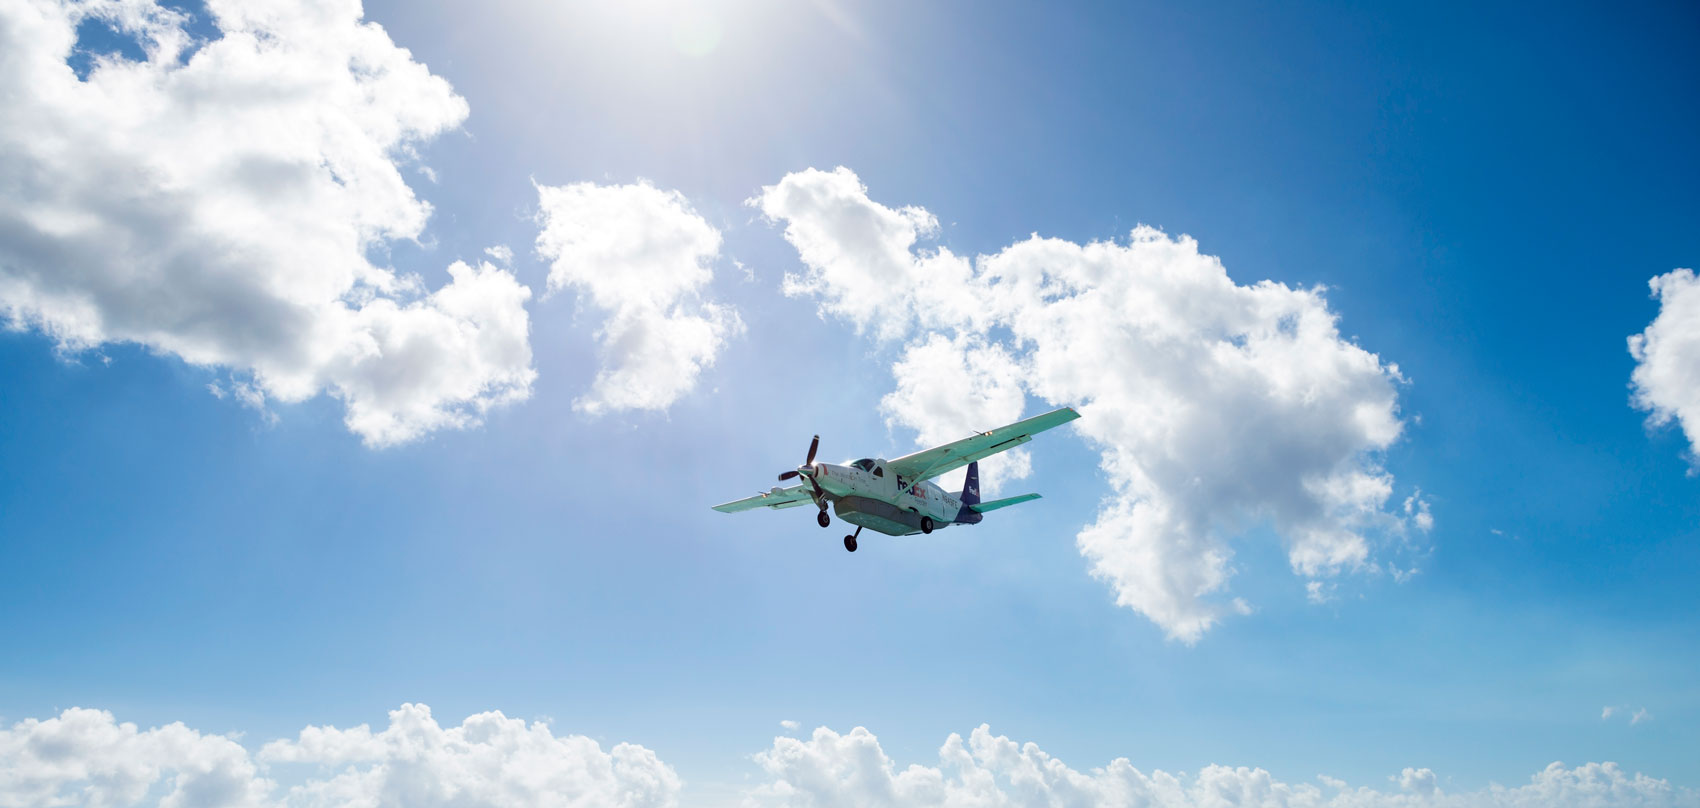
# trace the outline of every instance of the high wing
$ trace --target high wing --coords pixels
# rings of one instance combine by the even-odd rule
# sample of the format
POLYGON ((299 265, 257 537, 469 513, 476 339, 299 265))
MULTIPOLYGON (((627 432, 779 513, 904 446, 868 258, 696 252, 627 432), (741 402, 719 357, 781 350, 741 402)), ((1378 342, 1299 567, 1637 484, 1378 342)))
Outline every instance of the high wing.
POLYGON ((739 512, 764 507, 777 510, 801 505, 813 501, 808 486, 804 484, 799 484, 783 489, 775 487, 770 491, 746 498, 714 506, 714 510, 729 513, 739 512))
POLYGON ((1065 407, 947 444, 907 455, 887 462, 885 468, 902 477, 905 482, 926 480, 962 467, 969 463, 1007 450, 1031 441, 1033 435, 1079 418, 1079 413, 1072 408, 1065 407))

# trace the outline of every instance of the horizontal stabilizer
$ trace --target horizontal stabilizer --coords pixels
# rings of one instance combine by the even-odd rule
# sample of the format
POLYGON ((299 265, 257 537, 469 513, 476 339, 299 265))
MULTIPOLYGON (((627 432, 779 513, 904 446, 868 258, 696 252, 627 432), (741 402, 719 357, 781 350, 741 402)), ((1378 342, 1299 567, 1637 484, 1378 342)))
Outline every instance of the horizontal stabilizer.
POLYGON ((978 503, 969 506, 975 513, 983 513, 1041 498, 1039 494, 1035 493, 1024 494, 1024 495, 978 503))

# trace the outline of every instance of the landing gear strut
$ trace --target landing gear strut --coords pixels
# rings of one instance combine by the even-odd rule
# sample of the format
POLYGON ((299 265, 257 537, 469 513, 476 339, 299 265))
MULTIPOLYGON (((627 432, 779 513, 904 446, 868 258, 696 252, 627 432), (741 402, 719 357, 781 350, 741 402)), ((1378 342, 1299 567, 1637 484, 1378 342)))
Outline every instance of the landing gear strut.
POLYGON ((857 548, 857 538, 862 528, 858 527, 854 534, 845 536, 844 541, 845 549, 850 552, 855 552, 857 548))
POLYGON ((921 521, 921 532, 924 534, 930 534, 934 529, 934 523, 932 519, 924 516, 921 521))
POLYGON ((830 519, 824 506, 819 512, 817 516, 817 522, 822 529, 830 526, 830 519))

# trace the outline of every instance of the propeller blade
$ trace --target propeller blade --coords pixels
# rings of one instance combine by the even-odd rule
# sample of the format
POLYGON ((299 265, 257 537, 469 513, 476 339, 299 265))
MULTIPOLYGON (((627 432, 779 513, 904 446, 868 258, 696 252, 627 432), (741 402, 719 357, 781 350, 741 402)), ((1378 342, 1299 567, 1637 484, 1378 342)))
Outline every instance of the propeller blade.
POLYGON ((812 439, 804 465, 811 465, 814 461, 819 443, 819 436, 815 435, 812 439))
POLYGON ((778 480, 783 481, 791 479, 799 476, 799 473, 795 470, 791 470, 789 471, 783 472, 778 475, 778 480))

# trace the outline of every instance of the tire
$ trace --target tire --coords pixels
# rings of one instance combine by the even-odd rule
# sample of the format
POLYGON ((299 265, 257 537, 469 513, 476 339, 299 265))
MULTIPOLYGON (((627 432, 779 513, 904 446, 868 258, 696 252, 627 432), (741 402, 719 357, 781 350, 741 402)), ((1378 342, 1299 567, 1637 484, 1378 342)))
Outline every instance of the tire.
POLYGON ((854 553, 857 549, 857 541, 855 537, 847 534, 844 539, 844 544, 846 551, 854 553))
POLYGON ((820 527, 825 528, 830 526, 830 518, 824 508, 818 512, 817 521, 820 527))
POLYGON ((932 519, 924 516, 921 521, 921 530, 923 534, 930 534, 934 529, 934 523, 932 519))

